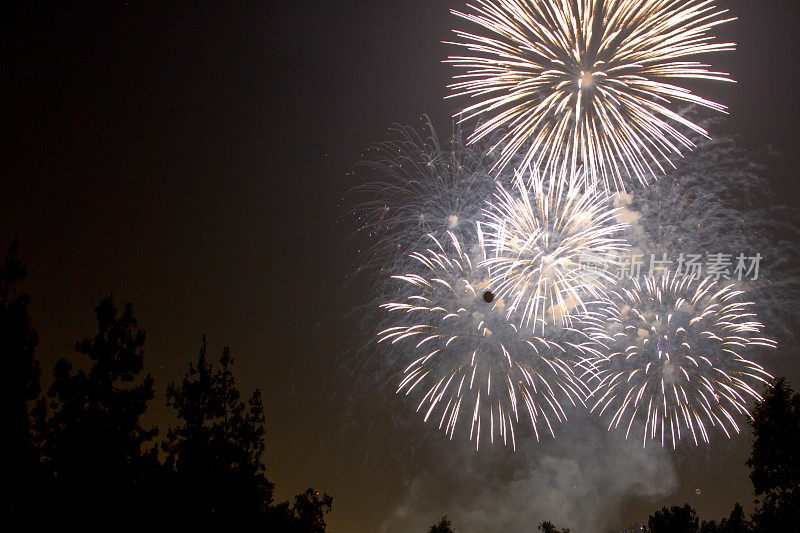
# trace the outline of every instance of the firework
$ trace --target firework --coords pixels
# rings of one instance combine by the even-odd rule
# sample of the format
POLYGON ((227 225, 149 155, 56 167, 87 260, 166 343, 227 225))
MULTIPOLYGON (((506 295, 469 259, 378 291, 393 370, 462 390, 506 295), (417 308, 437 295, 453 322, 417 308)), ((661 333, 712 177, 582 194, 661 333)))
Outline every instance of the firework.
POLYGON ((750 309, 751 303, 741 299, 742 291, 735 290, 732 284, 722 284, 710 278, 680 277, 668 271, 663 277, 649 276, 641 283, 634 278, 628 288, 612 292, 608 303, 591 314, 594 325, 587 327, 587 333, 598 341, 604 355, 590 357, 579 366, 587 369, 583 377, 595 385, 589 404, 591 411, 611 415, 609 429, 623 426, 628 437, 635 419, 644 423, 643 444, 649 439, 670 440, 674 448, 683 435, 690 434, 696 445, 699 440, 709 442, 711 428, 716 427, 730 437, 732 431, 739 432, 736 417, 750 417, 747 407, 748 399, 761 399, 756 387, 772 378, 761 366, 743 357, 739 352, 759 346, 775 347, 774 341, 761 336, 762 326, 750 309))
POLYGON ((363 236, 365 247, 361 252, 361 265, 374 272, 396 269, 410 254, 426 244, 426 234, 432 234, 440 238, 450 231, 464 238, 473 234, 470 230, 479 216, 482 203, 494 191, 495 180, 489 173, 493 161, 483 145, 466 146, 459 128, 454 128, 452 140, 440 141, 429 119, 426 125, 427 133, 421 134, 414 128, 407 126, 395 127, 396 139, 373 145, 369 150, 369 159, 358 166, 368 170, 373 180, 351 190, 350 195, 360 200, 353 211, 360 225, 357 234, 363 236))
POLYGON ((588 179, 601 183, 607 189, 625 190, 628 179, 645 183, 656 170, 663 173, 667 156, 695 146, 687 133, 707 134, 704 129, 673 109, 675 103, 690 103, 723 112, 727 108, 672 83, 680 79, 732 81, 726 73, 709 70, 708 65, 688 59, 695 56, 734 49, 734 43, 716 43, 708 31, 731 19, 707 0, 478 0, 469 13, 453 11, 455 15, 479 26, 488 36, 454 30, 460 41, 451 43, 467 50, 468 55, 450 57, 447 61, 465 73, 455 76, 452 96, 468 96, 479 100, 462 111, 462 121, 484 113, 487 119, 477 127, 470 140, 479 141, 502 127, 506 130, 496 167, 506 166, 519 151, 525 151, 524 163, 555 173, 574 173, 583 165, 588 179))
MULTIPOLYGON (((758 227, 763 225, 763 216, 747 204, 769 188, 757 172, 758 168, 742 150, 738 149, 731 138, 723 136, 712 140, 699 138, 693 139, 698 145, 698 149, 677 161, 676 167, 648 186, 634 184, 628 191, 617 196, 614 204, 620 208, 618 219, 630 224, 625 236, 636 253, 664 255, 674 258, 681 254, 706 254, 722 252, 733 255, 742 252, 765 251, 768 244, 757 236, 758 227)), ((774 198, 763 198, 764 203, 774 204, 774 198)))
POLYGON ((573 313, 585 312, 585 299, 602 298, 606 285, 615 283, 612 272, 617 256, 628 248, 619 237, 626 226, 616 221, 617 209, 613 208, 612 198, 607 193, 551 181, 534 172, 528 172, 527 184, 522 173, 517 173, 512 192, 499 185, 493 200, 484 211, 484 228, 489 255, 484 263, 489 269, 498 296, 506 299, 508 316, 518 315, 520 325, 533 325, 534 331, 550 324, 569 324, 573 313), (586 270, 591 264, 601 264, 604 268, 586 270))
POLYGON ((423 413, 425 421, 432 420, 452 439, 459 421, 465 421, 469 428, 469 437, 478 449, 483 434, 493 443, 496 436, 516 448, 515 428, 521 418, 529 420, 538 441, 541 430, 554 435, 553 423, 565 421, 566 412, 562 404, 582 403, 586 391, 572 373, 572 360, 579 352, 584 359, 592 352, 587 338, 574 330, 561 330, 558 339, 524 334, 505 319, 504 301, 492 292, 487 270, 481 266, 485 256, 482 239, 479 232, 473 246, 467 250, 453 233, 449 233, 443 246, 434 236, 429 236, 432 246, 424 251, 412 253, 412 259, 417 265, 413 272, 392 277, 397 283, 397 292, 405 296, 395 303, 385 303, 381 307, 391 312, 392 325, 379 333, 379 343, 400 346, 397 356, 409 360, 397 391, 407 396, 418 394, 417 411, 423 413))
POLYGON ((642 263, 642 272, 660 274, 658 264, 663 260, 677 266, 693 257, 704 265, 715 256, 730 263, 728 274, 738 289, 746 291, 762 321, 769 324, 772 334, 781 333, 782 340, 791 342, 795 304, 800 295, 800 282, 795 274, 800 265, 797 248, 791 243, 798 235, 798 210, 781 206, 779 201, 770 191, 769 183, 762 177, 763 167, 754 161, 754 156, 737 147, 731 137, 716 137, 712 139, 697 139, 698 149, 678 161, 675 168, 648 186, 634 185, 630 191, 616 197, 617 219, 629 225, 624 235, 631 246, 631 254, 625 261, 625 272, 618 272, 617 277, 630 274, 636 269, 632 266, 636 254, 642 263), (760 256, 758 268, 747 274, 736 271, 744 255, 748 266, 753 267, 752 258, 760 256), (649 272, 654 263, 657 272, 649 272))

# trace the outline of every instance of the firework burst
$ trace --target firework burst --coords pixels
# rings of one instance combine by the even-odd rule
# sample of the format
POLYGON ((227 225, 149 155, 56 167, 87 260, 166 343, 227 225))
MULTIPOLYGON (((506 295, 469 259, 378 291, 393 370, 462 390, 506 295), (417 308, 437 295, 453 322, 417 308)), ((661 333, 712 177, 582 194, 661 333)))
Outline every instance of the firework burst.
POLYGON ((732 81, 726 73, 709 70, 708 65, 688 59, 695 56, 734 49, 734 43, 716 43, 708 31, 730 20, 708 0, 476 0, 469 13, 453 11, 455 15, 477 25, 491 36, 485 36, 454 29, 460 41, 451 43, 467 50, 468 55, 450 57, 447 61, 464 73, 455 76, 452 96, 468 96, 479 100, 462 111, 462 121, 484 113, 488 118, 475 129, 470 141, 482 140, 500 128, 506 129, 496 167, 505 167, 519 151, 525 151, 524 163, 555 173, 575 173, 582 165, 587 171, 586 177, 608 189, 625 190, 628 179, 645 183, 656 170, 662 172, 667 156, 695 146, 687 133, 707 134, 704 129, 673 109, 675 103, 689 103, 724 112, 725 107, 672 83, 681 79, 732 81))
POLYGON ((619 238, 626 225, 615 220, 618 210, 614 208, 611 196, 604 192, 548 180, 534 172, 530 172, 526 184, 523 173, 517 173, 512 192, 499 185, 493 200, 484 211, 484 229, 489 256, 484 262, 489 269, 498 296, 506 299, 508 316, 519 315, 519 325, 533 325, 534 331, 550 324, 569 324, 573 313, 585 312, 585 298, 597 299, 604 295, 606 285, 614 283, 612 271, 618 257, 628 246, 619 238), (605 268, 586 270, 588 263, 602 264, 605 268))
POLYGON ((411 273, 394 276, 398 294, 406 296, 395 303, 385 303, 381 307, 391 312, 393 325, 379 332, 379 343, 402 346, 397 356, 409 359, 397 391, 407 396, 416 394, 421 397, 417 405, 426 422, 431 419, 452 438, 460 420, 465 420, 469 427, 469 437, 478 448, 482 434, 494 443, 496 436, 516 447, 515 426, 523 419, 529 420, 538 441, 541 430, 554 435, 553 424, 566 420, 565 402, 570 404, 583 403, 586 391, 572 373, 573 360, 590 356, 592 349, 587 337, 574 330, 561 330, 557 339, 524 334, 506 320, 503 300, 492 292, 487 270, 481 266, 485 254, 480 233, 471 249, 466 249, 453 233, 448 233, 444 246, 431 235, 432 248, 411 254, 416 267, 411 273))
POLYGON ((447 232, 453 232, 463 238, 471 237, 475 233, 470 230, 479 216, 481 207, 494 189, 496 179, 488 173, 494 161, 483 145, 466 146, 459 128, 455 126, 452 139, 445 141, 438 137, 429 119, 424 134, 409 126, 395 126, 395 139, 370 146, 368 159, 358 166, 368 171, 372 180, 350 191, 350 196, 358 200, 353 212, 360 224, 356 234, 363 237, 365 247, 361 252, 361 266, 375 272, 394 269, 407 258, 410 253, 426 245, 427 233, 443 238, 447 232))
POLYGON ((746 291, 762 321, 769 324, 771 333, 780 335, 783 343, 791 342, 796 325, 794 308, 800 294, 800 279, 794 274, 800 266, 797 248, 792 242, 798 238, 799 216, 797 209, 781 206, 778 198, 770 192, 770 184, 763 176, 764 168, 754 160, 755 155, 738 148, 732 138, 716 135, 714 139, 697 139, 698 149, 676 162, 676 168, 646 187, 636 184, 630 191, 615 197, 615 204, 619 209, 616 219, 629 225, 624 236, 631 245, 631 256, 625 260, 630 264, 638 253, 646 271, 652 257, 678 265, 692 255, 706 263, 713 255, 730 261, 730 277, 735 280, 737 289, 746 291), (745 275, 735 272, 741 254, 749 258, 761 256, 756 273, 745 275))
POLYGON ((766 218, 750 205, 754 200, 759 203, 774 204, 776 199, 764 196, 770 187, 758 174, 759 167, 728 137, 723 136, 712 139, 694 138, 699 148, 676 162, 676 167, 648 186, 637 184, 615 198, 615 205, 620 208, 618 219, 630 224, 626 237, 637 253, 665 255, 675 258, 682 254, 706 254, 723 252, 734 256, 741 252, 766 252, 770 244, 757 235, 766 218))
POLYGON ((774 341, 761 336, 762 326, 750 310, 751 303, 741 299, 742 292, 709 278, 680 277, 668 272, 662 277, 647 277, 643 283, 633 279, 629 288, 611 292, 609 302, 590 315, 595 324, 587 328, 587 333, 598 341, 604 355, 591 357, 579 364, 587 371, 583 376, 596 385, 589 402, 591 411, 611 415, 609 429, 624 426, 628 437, 635 419, 644 423, 643 444, 649 439, 670 440, 674 448, 683 435, 690 434, 696 445, 699 439, 709 443, 709 430, 715 426, 730 437, 731 432, 739 432, 736 416, 749 417, 748 400, 761 398, 754 386, 767 383, 771 377, 761 366, 743 357, 739 352, 756 346, 775 347, 774 341))

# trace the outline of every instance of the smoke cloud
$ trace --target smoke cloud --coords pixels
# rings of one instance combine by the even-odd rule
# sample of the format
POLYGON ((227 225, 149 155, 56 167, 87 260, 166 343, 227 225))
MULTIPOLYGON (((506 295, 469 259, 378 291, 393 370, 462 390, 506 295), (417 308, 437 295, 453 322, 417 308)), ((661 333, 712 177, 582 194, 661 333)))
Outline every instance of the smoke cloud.
POLYGON ((626 441, 618 431, 607 432, 592 415, 577 413, 569 423, 559 428, 559 438, 525 444, 514 453, 508 448, 498 445, 479 452, 451 442, 440 450, 440 457, 406 483, 405 495, 382 525, 381 532, 425 531, 443 515, 448 515, 459 532, 475 533, 504 531, 535 531, 540 521, 549 520, 561 528, 570 528, 573 533, 598 533, 619 522, 617 514, 625 501, 631 498, 656 499, 675 491, 678 479, 669 451, 651 443, 643 450, 641 441, 634 439, 626 441))

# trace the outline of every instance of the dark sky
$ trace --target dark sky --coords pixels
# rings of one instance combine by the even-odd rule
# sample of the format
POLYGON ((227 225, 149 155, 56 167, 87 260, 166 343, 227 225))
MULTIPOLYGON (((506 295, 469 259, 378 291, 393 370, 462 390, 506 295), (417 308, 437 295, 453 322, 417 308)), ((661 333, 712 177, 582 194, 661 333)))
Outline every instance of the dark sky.
MULTIPOLYGON (((392 123, 418 124, 420 114, 429 114, 440 131, 446 131, 456 102, 443 100, 450 69, 441 63, 454 19, 448 9, 464 6, 461 1, 316 1, 241 3, 104 2, 83 7, 5 7, 0 32, 3 100, 0 156, 0 247, 18 234, 28 266, 33 318, 41 338, 38 354, 48 375, 57 356, 71 355, 75 340, 92 332, 94 304, 112 291, 119 303, 132 301, 148 338, 146 368, 155 375, 159 391, 182 374, 206 333, 213 351, 230 344, 243 389, 265 391, 269 429, 266 464, 280 496, 287 497, 311 485, 335 495, 331 531, 372 531, 398 507, 418 474, 392 465, 416 459, 402 454, 405 435, 388 420, 368 420, 355 371, 349 322, 340 318, 364 298, 357 285, 344 285, 355 251, 341 218, 340 197, 357 182, 347 172, 371 142, 384 139, 392 123), (385 441, 394 443, 391 461, 365 460, 363 449, 380 449, 385 441)), ((800 16, 797 0, 717 0, 740 18, 717 33, 740 44, 737 51, 713 59, 714 66, 732 73, 737 85, 711 87, 705 94, 730 106, 731 116, 720 129, 739 135, 742 146, 755 150, 769 145, 784 155, 770 160, 765 171, 779 198, 794 205, 800 204, 799 108, 800 62, 798 31, 800 16)), ((669 497, 627 504, 619 525, 645 517, 657 505, 687 501, 702 480, 709 485, 692 503, 709 519, 728 511, 736 499, 750 502, 744 466, 749 436, 743 435, 712 460, 708 451, 691 451, 676 460, 682 477, 669 497)), ((800 388, 800 367, 785 349, 781 370, 800 388)), ((164 431, 171 420, 160 396, 152 405, 152 418, 164 431)), ((374 397, 391 414, 392 398, 374 397)), ((452 510, 431 510, 429 521, 452 510)))

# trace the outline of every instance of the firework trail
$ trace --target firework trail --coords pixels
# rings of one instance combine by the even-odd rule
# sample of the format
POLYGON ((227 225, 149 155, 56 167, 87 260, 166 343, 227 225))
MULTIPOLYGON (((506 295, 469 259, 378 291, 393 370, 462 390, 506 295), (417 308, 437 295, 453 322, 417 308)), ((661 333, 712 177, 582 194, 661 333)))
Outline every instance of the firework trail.
POLYGON ((695 145, 687 133, 708 134, 704 129, 673 109, 675 103, 694 104, 724 113, 726 108, 673 83, 678 80, 732 81, 726 73, 709 70, 708 65, 688 59, 695 56, 735 49, 733 43, 716 43, 708 31, 730 19, 708 0, 476 0, 469 12, 451 11, 457 16, 480 27, 487 36, 454 29, 459 41, 450 43, 466 50, 466 55, 449 57, 446 61, 463 73, 455 75, 451 96, 468 96, 478 101, 461 112, 462 121, 483 114, 486 120, 477 126, 469 141, 483 140, 499 128, 505 128, 496 168, 504 168, 519 151, 525 150, 524 163, 555 174, 576 173, 581 166, 587 170, 586 177, 608 189, 626 190, 631 180, 646 183, 651 174, 664 171, 663 161, 695 145))
POLYGON ((626 225, 615 220, 619 210, 613 207, 612 197, 604 191, 599 191, 548 179, 530 170, 525 181, 525 173, 517 173, 512 192, 500 185, 484 212, 483 229, 490 254, 484 263, 489 269, 498 296, 507 300, 507 316, 518 315, 520 326, 532 324, 534 330, 553 324, 570 324, 572 314, 586 312, 585 300, 602 298, 607 284, 613 284, 615 280, 607 269, 586 270, 587 263, 598 263, 608 267, 616 265, 618 255, 628 248, 620 237, 626 225))
POLYGON ((396 356, 410 361, 404 370, 397 392, 407 396, 413 393, 420 397, 416 407, 426 422, 430 419, 452 439, 459 420, 469 427, 469 438, 478 449, 482 438, 494 443, 496 436, 516 449, 515 429, 521 418, 530 422, 537 441, 542 431, 554 435, 553 425, 566 419, 564 405, 582 403, 586 391, 570 370, 576 360, 590 356, 592 352, 589 339, 576 330, 564 329, 549 337, 526 334, 507 321, 503 301, 492 292, 487 269, 481 266, 486 255, 479 231, 475 243, 468 249, 454 233, 448 233, 444 242, 430 236, 432 246, 423 251, 411 254, 416 267, 409 273, 393 276, 400 300, 380 306, 390 312, 393 325, 379 332, 379 342, 390 347, 399 346, 396 356))
POLYGON ((643 446, 650 439, 670 440, 674 448, 683 436, 690 434, 695 444, 700 440, 709 442, 711 428, 716 427, 730 437, 732 431, 739 433, 738 416, 751 417, 746 407, 749 399, 761 400, 755 386, 768 383, 771 376, 759 365, 743 357, 739 352, 759 346, 775 347, 774 341, 761 336, 762 327, 739 290, 708 278, 700 279, 667 273, 660 277, 649 276, 641 283, 636 279, 631 280, 629 287, 610 293, 610 301, 591 313, 587 320, 595 323, 585 329, 601 346, 602 356, 591 356, 578 365, 586 370, 583 376, 595 388, 588 402, 591 411, 612 416, 608 428, 623 426, 628 437, 635 419, 644 423, 643 446))

